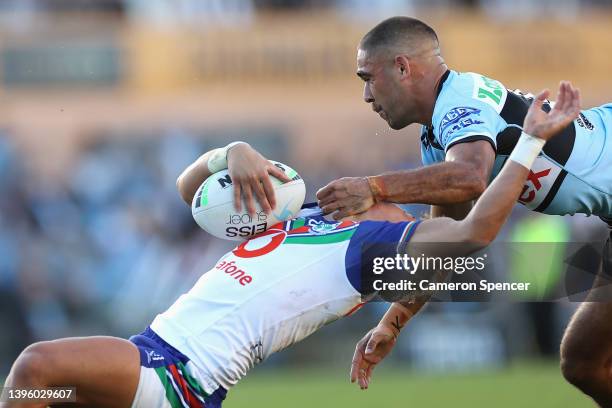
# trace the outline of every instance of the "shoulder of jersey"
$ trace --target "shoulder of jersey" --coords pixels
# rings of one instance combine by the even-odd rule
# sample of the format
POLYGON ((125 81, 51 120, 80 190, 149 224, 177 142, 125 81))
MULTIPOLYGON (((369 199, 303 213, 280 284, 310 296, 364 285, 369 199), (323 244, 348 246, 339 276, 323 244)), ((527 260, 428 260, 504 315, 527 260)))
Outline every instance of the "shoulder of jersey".
POLYGON ((433 130, 437 137, 441 137, 444 130, 462 118, 472 115, 479 115, 483 114, 492 119, 500 113, 506 101, 507 91, 500 82, 477 73, 462 73, 452 72, 444 84, 441 92, 437 99, 432 120, 433 130))
POLYGON ((490 106, 498 113, 502 111, 507 95, 507 90, 501 82, 478 73, 470 72, 461 73, 455 71, 448 79, 439 98, 443 109, 462 104, 470 105, 474 103, 476 107, 483 107, 483 104, 490 106))
POLYGON ((327 220, 321 216, 322 217, 315 217, 297 218, 289 221, 287 226, 285 226, 288 236, 304 235, 306 234, 323 235, 355 228, 360 224, 352 221, 331 221, 327 220))
POLYGON ((274 229, 284 231, 285 238, 283 243, 290 244, 298 243, 303 244, 320 244, 341 242, 349 239, 360 224, 352 221, 329 221, 322 217, 302 217, 289 220, 271 227, 270 230, 274 229))

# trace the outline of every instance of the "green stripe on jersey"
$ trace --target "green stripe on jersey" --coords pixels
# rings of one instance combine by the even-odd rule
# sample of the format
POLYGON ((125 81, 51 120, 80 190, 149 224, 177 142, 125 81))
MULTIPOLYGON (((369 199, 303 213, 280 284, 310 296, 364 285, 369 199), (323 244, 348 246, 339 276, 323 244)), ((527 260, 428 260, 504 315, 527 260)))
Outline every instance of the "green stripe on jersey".
POLYGON ((357 229, 356 228, 349 230, 345 231, 334 234, 320 235, 298 236, 291 237, 290 235, 285 239, 284 244, 305 244, 309 245, 326 244, 335 243, 345 241, 350 239, 357 229))
POLYGON ((303 218, 297 218, 295 219, 294 219, 291 225, 291 229, 294 229, 302 227, 305 225, 305 219, 303 218))

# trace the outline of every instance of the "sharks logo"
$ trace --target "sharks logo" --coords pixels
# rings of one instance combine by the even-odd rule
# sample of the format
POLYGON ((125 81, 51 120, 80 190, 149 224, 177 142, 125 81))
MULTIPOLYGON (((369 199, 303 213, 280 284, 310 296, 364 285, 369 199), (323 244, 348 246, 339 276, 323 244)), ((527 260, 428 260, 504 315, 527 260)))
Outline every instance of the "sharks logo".
POLYGON ((439 135, 441 139, 444 134, 444 139, 448 139, 452 134, 459 130, 472 125, 485 123, 484 122, 474 117, 480 116, 481 110, 476 108, 466 107, 458 107, 451 110, 443 117, 439 127, 439 135))

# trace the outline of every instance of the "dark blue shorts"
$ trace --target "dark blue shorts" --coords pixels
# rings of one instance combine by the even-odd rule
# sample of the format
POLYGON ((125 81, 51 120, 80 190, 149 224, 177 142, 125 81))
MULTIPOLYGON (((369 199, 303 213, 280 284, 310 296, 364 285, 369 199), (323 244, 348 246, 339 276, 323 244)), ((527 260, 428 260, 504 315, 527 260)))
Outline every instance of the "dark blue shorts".
POLYGON ((227 392, 223 387, 219 387, 211 394, 207 394, 197 380, 192 376, 187 368, 189 358, 167 343, 149 327, 139 335, 132 336, 129 340, 139 348, 141 367, 154 369, 165 390, 166 398, 173 408, 221 408, 222 403, 226 396, 227 392))

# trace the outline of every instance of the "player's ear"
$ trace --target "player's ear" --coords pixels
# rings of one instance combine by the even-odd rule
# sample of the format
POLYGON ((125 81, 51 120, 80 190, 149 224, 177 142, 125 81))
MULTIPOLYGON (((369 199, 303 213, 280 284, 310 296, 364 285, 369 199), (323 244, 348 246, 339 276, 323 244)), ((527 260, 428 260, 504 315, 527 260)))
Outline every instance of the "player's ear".
POLYGON ((405 55, 403 55, 399 54, 401 55, 396 55, 395 58, 394 63, 400 78, 400 80, 405 79, 410 77, 411 70, 408 57, 405 55))

